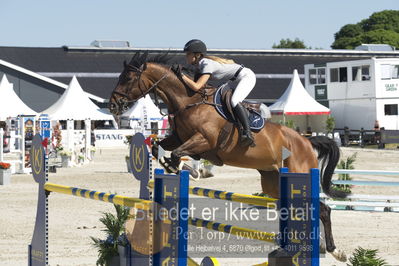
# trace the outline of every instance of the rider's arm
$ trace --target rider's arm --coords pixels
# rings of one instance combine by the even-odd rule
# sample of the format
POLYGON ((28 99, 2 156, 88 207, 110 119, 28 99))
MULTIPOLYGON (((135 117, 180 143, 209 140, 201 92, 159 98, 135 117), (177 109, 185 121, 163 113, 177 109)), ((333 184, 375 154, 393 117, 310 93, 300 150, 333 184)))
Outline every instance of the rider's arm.
POLYGON ((183 80, 192 90, 197 91, 198 91, 205 86, 205 85, 209 79, 210 78, 210 74, 204 74, 200 76, 200 78, 196 81, 194 81, 185 75, 182 75, 183 80))

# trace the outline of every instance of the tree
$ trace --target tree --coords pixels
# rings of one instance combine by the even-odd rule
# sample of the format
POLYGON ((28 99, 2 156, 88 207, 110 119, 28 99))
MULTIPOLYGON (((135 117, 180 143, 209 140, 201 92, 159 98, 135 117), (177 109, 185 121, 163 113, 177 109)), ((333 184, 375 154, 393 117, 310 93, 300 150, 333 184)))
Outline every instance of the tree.
POLYGON ((295 40, 292 40, 288 38, 286 39, 281 39, 279 45, 273 44, 272 48, 283 48, 300 49, 310 49, 310 46, 309 48, 307 47, 306 46, 303 41, 298 38, 295 38, 295 40))
POLYGON ((368 18, 363 20, 356 24, 346 24, 334 35, 335 39, 334 43, 330 46, 334 49, 353 49, 363 43, 374 44, 388 44, 398 49, 399 49, 399 10, 385 10, 383 11, 374 13, 368 18))

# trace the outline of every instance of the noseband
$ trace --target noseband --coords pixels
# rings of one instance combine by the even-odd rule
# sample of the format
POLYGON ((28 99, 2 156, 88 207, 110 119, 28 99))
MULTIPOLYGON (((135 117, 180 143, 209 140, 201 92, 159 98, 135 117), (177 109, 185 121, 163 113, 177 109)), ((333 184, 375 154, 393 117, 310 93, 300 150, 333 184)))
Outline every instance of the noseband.
MULTIPOLYGON (((138 73, 138 86, 137 86, 140 91, 141 95, 138 99, 145 97, 145 95, 152 91, 153 91, 156 100, 157 102, 156 92, 155 88, 158 87, 159 83, 168 77, 168 73, 166 73, 157 81, 152 84, 149 88, 145 88, 145 85, 144 87, 144 91, 140 85, 142 83, 141 76, 142 75, 144 71, 139 68, 136 67, 131 65, 126 65, 127 69, 136 73, 138 73)), ((129 109, 130 104, 138 100, 129 100, 129 98, 128 94, 123 92, 113 90, 111 97, 116 103, 119 108, 124 112, 129 109), (117 95, 122 96, 122 98, 118 99, 114 96, 117 95)))

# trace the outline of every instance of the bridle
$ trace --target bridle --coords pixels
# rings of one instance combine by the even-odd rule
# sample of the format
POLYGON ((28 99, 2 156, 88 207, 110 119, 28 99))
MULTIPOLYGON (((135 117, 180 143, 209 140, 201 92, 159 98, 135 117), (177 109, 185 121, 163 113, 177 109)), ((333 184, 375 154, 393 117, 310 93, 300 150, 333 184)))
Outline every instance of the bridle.
MULTIPOLYGON (((126 92, 113 91, 111 95, 111 99, 115 99, 114 100, 116 104, 123 112, 127 111, 130 107, 132 103, 133 103, 139 99, 145 97, 145 95, 152 92, 154 96, 155 105, 159 107, 160 104, 156 90, 158 86, 164 79, 168 77, 169 73, 164 73, 162 77, 151 85, 149 88, 145 88, 145 85, 142 80, 140 76, 144 73, 145 67, 144 70, 142 69, 129 64, 125 66, 125 71, 131 71, 139 74, 137 76, 137 81, 138 85, 137 86, 141 94, 139 98, 135 100, 127 100, 130 98, 126 92), (123 96, 121 98, 117 99, 115 95, 123 96), (145 89, 140 85, 143 84, 144 88, 145 89)), ((197 102, 198 103, 189 104, 183 108, 179 109, 174 112, 168 114, 171 115, 176 116, 182 112, 193 107, 204 104, 215 106, 216 104, 208 101, 208 97, 213 95, 216 92, 214 91, 208 95, 205 88, 195 92, 201 96, 201 101, 197 102)), ((163 113, 161 108, 159 108, 161 115, 164 116, 169 115, 164 113, 163 113)), ((188 85, 182 81, 184 86, 188 85)))
MULTIPOLYGON (((138 73, 137 78, 137 86, 140 91, 141 94, 139 98, 135 100, 128 100, 129 98, 128 94, 125 92, 116 91, 114 90, 111 95, 111 99, 115 99, 114 100, 116 104, 122 111, 123 112, 127 111, 130 107, 132 103, 136 102, 139 99, 145 97, 145 95, 151 92, 155 93, 154 94, 154 100, 156 101, 156 105, 159 105, 159 101, 156 92, 155 88, 157 88, 160 83, 166 78, 167 78, 169 74, 165 73, 161 78, 152 84, 149 88, 145 88, 145 84, 143 82, 141 78, 141 76, 144 72, 145 71, 140 68, 138 68, 129 64, 130 65, 126 65, 125 70, 132 71, 136 73, 138 73), (117 95, 122 96, 122 97, 118 99, 114 96, 117 95), (143 83, 144 89, 142 88, 141 83, 143 83)), ((161 110, 161 114, 164 115, 162 112, 161 110)))

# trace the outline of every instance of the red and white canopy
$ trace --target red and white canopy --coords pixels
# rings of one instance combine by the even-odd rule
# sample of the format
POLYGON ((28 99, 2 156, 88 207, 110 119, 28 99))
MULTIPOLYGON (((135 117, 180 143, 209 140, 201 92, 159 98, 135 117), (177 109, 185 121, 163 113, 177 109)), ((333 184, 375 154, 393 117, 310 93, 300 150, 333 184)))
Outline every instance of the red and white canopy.
POLYGON ((330 109, 324 106, 319 103, 311 96, 309 94, 303 86, 300 80, 297 70, 295 69, 293 73, 293 76, 289 85, 282 96, 272 105, 268 107, 273 115, 330 115, 330 109))

